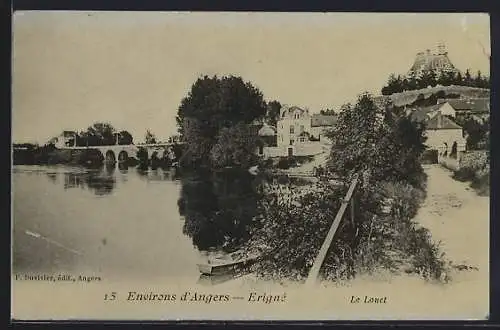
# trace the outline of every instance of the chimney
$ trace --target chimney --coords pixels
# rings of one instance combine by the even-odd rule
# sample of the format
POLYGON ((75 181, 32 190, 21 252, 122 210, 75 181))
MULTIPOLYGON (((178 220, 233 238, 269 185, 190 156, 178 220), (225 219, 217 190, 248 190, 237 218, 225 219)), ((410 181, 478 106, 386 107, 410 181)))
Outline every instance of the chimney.
POLYGON ((437 116, 437 126, 438 130, 440 128, 442 128, 442 117, 441 113, 438 113, 437 116))

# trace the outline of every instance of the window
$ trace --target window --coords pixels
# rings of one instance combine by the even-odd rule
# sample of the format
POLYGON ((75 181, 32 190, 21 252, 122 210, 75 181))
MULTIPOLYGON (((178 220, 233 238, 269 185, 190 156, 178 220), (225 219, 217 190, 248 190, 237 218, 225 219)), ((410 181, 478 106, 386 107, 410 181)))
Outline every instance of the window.
POLYGON ((290 127, 290 134, 294 134, 294 127, 292 124, 290 127))
POLYGON ((290 141, 290 145, 293 145, 294 144, 294 140, 292 138, 290 141))
POLYGON ((301 136, 300 138, 299 136, 299 141, 301 142, 305 142, 305 137, 301 136))
POLYGON ((304 131, 304 125, 300 125, 300 133, 303 133, 304 131))

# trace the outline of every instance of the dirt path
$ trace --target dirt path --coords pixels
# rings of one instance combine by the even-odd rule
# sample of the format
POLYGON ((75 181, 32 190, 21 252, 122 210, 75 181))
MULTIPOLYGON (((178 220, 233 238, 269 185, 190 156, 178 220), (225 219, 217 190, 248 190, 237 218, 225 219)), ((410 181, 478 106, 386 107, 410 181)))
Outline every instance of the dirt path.
MULTIPOLYGON (((432 238, 435 242, 441 241, 441 249, 445 254, 445 258, 457 266, 467 266, 476 269, 477 276, 487 281, 489 272, 489 197, 478 196, 469 186, 469 184, 457 181, 452 178, 452 172, 437 165, 429 165, 425 169, 428 176, 427 197, 414 220, 424 227, 430 230, 432 238)), ((457 279, 462 278, 464 272, 452 274, 457 279)))

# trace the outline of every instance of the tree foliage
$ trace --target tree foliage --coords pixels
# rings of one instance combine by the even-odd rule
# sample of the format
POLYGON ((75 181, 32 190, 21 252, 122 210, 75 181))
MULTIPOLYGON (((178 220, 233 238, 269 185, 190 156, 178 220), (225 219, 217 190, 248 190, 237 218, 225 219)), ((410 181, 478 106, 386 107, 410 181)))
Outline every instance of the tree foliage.
POLYGON ((282 106, 280 102, 273 100, 267 104, 266 122, 270 125, 276 127, 279 117, 282 106))
POLYGON ((133 144, 133 138, 131 134, 127 131, 125 130, 123 130, 119 132, 118 143, 121 145, 128 145, 133 144))
POLYGON ((336 115, 336 112, 332 109, 327 109, 329 108, 320 110, 320 114, 323 115, 336 115))
POLYGON ((420 124, 414 122, 402 115, 396 115, 391 105, 377 106, 369 94, 362 94, 354 106, 348 105, 342 107, 337 122, 327 136, 333 141, 328 165, 331 171, 340 175, 348 177, 355 173, 370 173, 372 181, 392 180, 396 181, 400 180, 417 184, 419 175, 422 171, 419 158, 425 149, 424 127, 420 124))
POLYGON ((463 129, 466 136, 466 143, 467 149, 471 150, 484 149, 489 149, 489 131, 490 129, 489 120, 481 121, 477 120, 470 116, 466 116, 465 118, 461 118, 457 119, 457 123, 462 126, 463 129))
POLYGON ((77 145, 87 145, 91 146, 108 145, 112 145, 116 144, 116 138, 115 136, 116 130, 110 123, 96 122, 91 126, 87 128, 87 130, 80 132, 77 138, 77 145))
POLYGON ((149 130, 147 130, 145 134, 145 143, 148 144, 153 144, 157 143, 157 140, 155 135, 149 130))
POLYGON ((222 128, 219 132, 216 142, 210 152, 210 158, 212 167, 216 168, 237 166, 246 168, 252 166, 256 159, 255 153, 254 152, 257 146, 257 136, 253 134, 247 125, 243 123, 239 123, 234 126, 226 128, 222 128))
POLYGON ((446 71, 442 70, 423 70, 419 76, 412 72, 405 76, 390 74, 386 85, 382 88, 381 93, 384 95, 390 95, 394 93, 399 93, 405 91, 427 88, 429 86, 433 87, 437 85, 446 86, 454 85, 484 88, 490 88, 490 78, 482 75, 482 74, 479 70, 474 77, 471 75, 470 70, 467 69, 463 77, 461 72, 446 71))
POLYGON ((249 124, 256 118, 263 118, 266 114, 266 105, 261 92, 249 82, 244 82, 242 78, 233 76, 213 77, 205 76, 196 80, 187 96, 182 101, 177 114, 177 121, 180 134, 187 145, 189 159, 193 162, 209 165, 211 149, 217 143, 221 129, 228 128, 240 123, 249 124))

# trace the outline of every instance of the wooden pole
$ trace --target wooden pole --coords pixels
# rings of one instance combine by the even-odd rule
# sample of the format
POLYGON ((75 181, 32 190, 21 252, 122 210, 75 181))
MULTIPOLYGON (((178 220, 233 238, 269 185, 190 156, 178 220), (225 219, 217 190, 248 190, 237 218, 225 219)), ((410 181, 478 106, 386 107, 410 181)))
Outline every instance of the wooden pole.
POLYGON ((357 174, 353 180, 347 192, 345 197, 328 233, 309 273, 308 277, 306 281, 306 285, 310 286, 316 283, 317 278, 321 267, 323 263, 332 242, 335 234, 339 226, 343 216, 347 208, 349 202, 353 194, 356 187, 358 180, 357 174))
POLYGON ((354 229, 355 221, 355 193, 353 193, 353 195, 350 201, 350 217, 351 223, 354 229))

